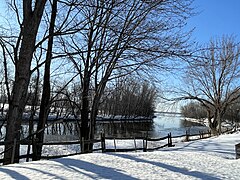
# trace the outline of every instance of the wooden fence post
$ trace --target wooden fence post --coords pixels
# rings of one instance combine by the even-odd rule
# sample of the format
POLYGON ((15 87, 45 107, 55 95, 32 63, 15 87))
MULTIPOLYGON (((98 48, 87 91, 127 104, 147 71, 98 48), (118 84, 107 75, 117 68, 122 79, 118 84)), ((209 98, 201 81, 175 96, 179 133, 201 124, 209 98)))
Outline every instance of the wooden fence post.
POLYGON ((81 148, 82 152, 80 153, 85 153, 84 150, 84 137, 82 137, 81 140, 81 148))
POLYGON ((189 135, 187 130, 186 133, 186 141, 189 141, 189 135))
POLYGON ((148 132, 147 132, 145 140, 145 143, 143 138, 143 152, 147 152, 147 148, 148 138, 148 132))
POLYGON ((200 130, 199 133, 200 139, 202 139, 202 135, 200 130))
POLYGON ((101 143, 102 149, 102 153, 106 152, 106 148, 105 139, 105 134, 103 133, 101 133, 101 143))
POLYGON ((134 142, 135 152, 137 147, 136 144, 136 140, 134 136, 134 142))
POLYGON ((116 153, 116 141, 114 136, 114 147, 116 153))
POLYGON ((146 152, 145 143, 145 138, 143 138, 143 152, 146 152))
POLYGON ((172 144, 172 140, 171 131, 168 135, 168 147, 172 147, 173 145, 172 144))
POLYGON ((170 147, 170 141, 169 134, 167 135, 168 143, 168 147, 170 147))

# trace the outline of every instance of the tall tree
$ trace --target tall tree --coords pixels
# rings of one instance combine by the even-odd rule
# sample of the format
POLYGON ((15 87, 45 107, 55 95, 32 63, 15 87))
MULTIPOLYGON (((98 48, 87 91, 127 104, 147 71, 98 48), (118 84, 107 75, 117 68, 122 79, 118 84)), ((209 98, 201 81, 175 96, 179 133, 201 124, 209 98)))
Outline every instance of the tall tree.
POLYGON ((239 43, 236 43, 234 37, 223 37, 221 40, 211 41, 208 47, 203 50, 201 54, 197 58, 190 61, 186 71, 187 77, 186 79, 187 85, 186 89, 185 89, 180 92, 184 95, 179 99, 190 99, 195 100, 199 102, 205 107, 208 114, 208 119, 209 125, 214 134, 221 133, 221 125, 223 116, 225 113, 227 108, 239 98, 239 94, 240 86, 239 88, 240 66, 240 61, 239 57, 240 53, 240 48, 239 43))
MULTIPOLYGON (((14 139, 19 140, 20 138, 20 131, 22 116, 25 106, 27 96, 27 92, 30 79, 31 71, 30 69, 34 51, 35 51, 35 47, 36 39, 46 2, 46 0, 37 0, 34 2, 31 0, 26 0, 22 1, 23 8, 22 16, 17 9, 16 15, 19 19, 20 30, 16 43, 14 47, 15 75, 14 83, 12 91, 11 98, 9 102, 9 110, 7 115, 6 140, 4 159, 4 164, 14 163, 11 161, 14 152, 13 149, 14 139), (21 15, 22 17, 22 22, 20 19, 21 15)), ((19 162, 19 149, 20 145, 18 143, 15 149, 14 162, 19 162)))
MULTIPOLYGON (((43 88, 42 92, 40 108, 39 116, 39 120, 37 128, 36 141, 37 139, 36 147, 33 148, 33 155, 34 153, 33 160, 39 160, 41 156, 43 139, 44 139, 44 128, 47 121, 49 112, 51 105, 51 98, 50 100, 51 92, 51 81, 50 77, 51 71, 51 64, 54 59, 58 59, 58 66, 61 66, 62 61, 58 58, 63 58, 66 54, 61 54, 57 47, 57 43, 54 43, 54 39, 61 38, 68 34, 73 34, 79 30, 81 22, 81 21, 76 23, 75 18, 78 11, 74 4, 75 0, 66 1, 52 0, 48 2, 50 2, 49 11, 46 10, 44 17, 46 29, 45 35, 41 39, 36 46, 42 46, 45 41, 47 41, 47 45, 45 53, 46 57, 44 61, 34 69, 38 69, 41 65, 45 65, 44 66, 43 88)), ((62 91, 66 87, 68 83, 62 86, 62 91)), ((41 49, 42 52, 42 48, 41 49)))
POLYGON ((33 160, 40 160, 42 150, 42 146, 44 135, 44 129, 46 122, 48 118, 48 113, 50 106, 50 70, 52 57, 53 45, 54 32, 55 22, 57 14, 57 5, 58 1, 57 0, 53 0, 52 5, 52 11, 51 16, 49 29, 48 44, 47 50, 46 57, 44 72, 43 90, 42 94, 40 107, 39 118, 37 129, 38 132, 36 136, 37 141, 36 144, 37 146, 33 148, 33 152, 34 156, 33 155, 33 160))
MULTIPOLYGON (((182 0, 152 0, 148 1, 136 0, 122 0, 118 1, 112 0, 96 0, 94 1, 84 1, 77 4, 80 10, 78 16, 79 20, 84 22, 84 28, 73 36, 64 39, 62 42, 65 51, 74 65, 80 76, 82 89, 81 96, 81 136, 86 140, 90 139, 94 136, 95 120, 97 115, 99 103, 108 81, 119 76, 127 75, 138 70, 141 70, 149 73, 154 67, 161 69, 164 65, 164 60, 185 55, 188 47, 186 42, 189 34, 182 33, 181 29, 184 25, 186 20, 191 14, 191 0, 184 1, 182 0)), ((85 151, 92 148, 85 145, 85 151)))

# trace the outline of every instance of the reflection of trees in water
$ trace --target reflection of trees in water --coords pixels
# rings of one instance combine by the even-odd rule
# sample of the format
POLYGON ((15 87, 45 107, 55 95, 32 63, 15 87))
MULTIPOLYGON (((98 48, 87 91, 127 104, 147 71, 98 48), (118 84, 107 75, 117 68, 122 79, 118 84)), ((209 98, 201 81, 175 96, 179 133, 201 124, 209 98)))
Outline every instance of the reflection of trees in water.
MULTIPOLYGON (((96 133, 95 138, 99 138, 101 133, 101 132, 105 132, 106 136, 123 137, 139 137, 146 136, 147 131, 149 137, 155 137, 166 136, 165 132, 164 127, 153 121, 126 121, 122 120, 122 121, 113 122, 113 121, 104 122, 98 121, 96 125, 96 133)), ((77 122, 73 121, 63 122, 57 123, 49 122, 48 126, 45 130, 45 141, 58 141, 79 140, 79 133, 78 126, 77 122), (50 123, 54 123, 51 126, 50 123)), ((190 131, 191 134, 198 133, 201 131, 207 132, 208 128, 199 123, 185 120, 180 120, 180 127, 176 128, 171 128, 166 130, 166 133, 172 132, 173 135, 183 135, 186 131, 190 131)), ((28 124, 22 124, 22 132, 21 139, 27 137, 29 131, 28 124)), ((2 134, 1 138, 5 138, 5 126, 0 130, 2 130, 2 134)), ((36 130, 36 123, 33 128, 36 130)))
MULTIPOLYGON (((160 136, 159 132, 155 132, 156 127, 156 123, 153 122, 155 121, 126 121, 122 120, 123 121, 108 121, 100 122, 102 121, 97 121, 96 128, 96 132, 95 136, 96 138, 100 137, 101 132, 104 132, 106 136, 123 137, 139 137, 146 136, 147 131, 150 138, 151 137, 158 137, 160 136)), ((53 139, 54 139, 58 136, 64 140, 71 138, 74 140, 79 138, 79 134, 77 122, 73 122, 69 121, 71 122, 66 122, 53 125, 55 126, 50 126, 45 132, 45 133, 50 141, 51 137, 51 134, 53 139)), ((171 133, 175 134, 179 131, 181 135, 185 133, 185 130, 190 130, 192 135, 192 133, 197 133, 201 130, 202 131, 206 131, 209 129, 208 128, 199 123, 184 120, 180 120, 180 126, 182 127, 170 129, 168 133, 172 131, 174 131, 171 133)), ((161 131, 161 136, 165 135, 163 131, 161 131)))
MULTIPOLYGON (((115 122, 111 121, 105 122, 107 121, 104 122, 97 122, 96 127, 96 133, 95 138, 100 137, 101 132, 105 132, 106 136, 125 137, 139 137, 146 136, 147 131, 150 137, 154 128, 154 122, 152 121, 123 121, 115 122)), ((78 140, 79 138, 79 131, 77 122, 69 121, 65 122, 61 122, 57 123, 49 122, 47 127, 44 132, 45 134, 45 141, 53 141, 78 140)), ((24 123, 23 125, 22 123, 21 134, 21 139, 26 138, 29 134, 29 128, 28 123, 24 123)), ((5 127, 3 127, 1 133, 2 131, 2 136, 0 137, 4 138, 5 136, 5 127)), ((34 131, 36 131, 36 122, 34 125, 34 131)))
POLYGON ((189 133, 187 134, 197 134, 201 132, 206 132, 210 129, 208 127, 200 123, 196 122, 188 121, 185 119, 183 120, 181 120, 180 123, 181 127, 187 129, 185 130, 189 133))
POLYGON ((153 130, 153 121, 143 122, 136 121, 138 122, 130 121, 123 121, 119 122, 112 122, 106 123, 98 122, 97 125, 97 135, 99 135, 102 131, 105 132, 106 136, 125 137, 134 137, 141 136, 145 135, 146 132, 149 132, 153 130))
MULTIPOLYGON (((116 122, 110 121, 108 122, 97 122, 96 127, 96 132, 95 137, 100 137, 101 132, 103 132, 107 135, 105 136, 125 137, 131 137, 144 136, 147 131, 149 132, 153 130, 153 126, 154 126, 152 121, 144 122, 139 121, 135 122, 126 121, 116 122)), ((48 135, 48 139, 50 139, 50 135, 54 135, 55 139, 58 134, 62 137, 71 135, 77 138, 79 135, 78 126, 76 122, 68 122, 66 123, 58 123, 52 126, 51 126, 45 130, 45 134, 48 135)))
MULTIPOLYGON (((62 122, 56 123, 52 122, 48 122, 47 127, 44 131, 45 135, 45 140, 49 141, 53 141, 57 139, 60 140, 75 140, 79 139, 79 133, 78 126, 77 122, 69 121, 67 122, 62 122)), ((21 126, 21 139, 23 139, 29 136, 29 127, 28 123, 23 123, 21 126)), ((4 139, 6 130, 5 131, 6 127, 2 127, 0 135, 1 135, 1 139, 4 139)), ((33 128, 35 133, 37 130, 37 123, 34 123, 34 127, 33 128)))
POLYGON ((181 120, 180 123, 181 127, 186 127, 199 126, 205 126, 203 124, 196 122, 189 121, 185 119, 183 120, 181 120))

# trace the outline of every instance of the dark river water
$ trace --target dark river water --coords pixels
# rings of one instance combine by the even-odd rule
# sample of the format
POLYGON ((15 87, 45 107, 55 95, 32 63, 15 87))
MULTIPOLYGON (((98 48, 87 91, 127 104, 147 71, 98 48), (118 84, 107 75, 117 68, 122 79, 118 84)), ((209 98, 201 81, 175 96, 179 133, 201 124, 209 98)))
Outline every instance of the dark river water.
POLYGON ((112 136, 123 137, 139 137, 146 136, 147 133, 149 137, 153 137, 153 138, 166 136, 167 134, 171 132, 173 136, 176 136, 186 134, 186 130, 188 133, 193 134, 199 133, 199 131, 207 131, 208 129, 207 127, 200 125, 202 124, 187 121, 182 117, 178 114, 165 114, 159 113, 154 115, 157 116, 152 120, 154 121, 144 122, 129 122, 107 123, 99 123, 97 131, 98 132, 104 131, 106 135, 112 136))
MULTIPOLYGON (((96 130, 96 138, 100 137, 100 135, 103 131, 107 137, 146 137, 147 134, 148 137, 157 138, 165 136, 171 132, 173 136, 185 135, 187 130, 191 134, 196 134, 200 131, 207 131, 208 128, 200 124, 187 121, 182 117, 178 114, 167 114, 157 113, 155 118, 151 121, 143 121, 145 120, 137 121, 128 121, 124 120, 118 121, 97 121, 96 130)), ((76 122, 70 121, 72 122, 66 122, 55 124, 52 126, 50 125, 45 131, 45 141, 59 141, 76 140, 79 138, 78 133, 78 126, 76 122)), ((28 125, 22 125, 22 139, 28 135, 28 125)), ((3 139, 5 132, 5 128, 0 129, 2 133, 1 135, 3 139)), ((35 128, 36 130, 36 123, 35 128)))

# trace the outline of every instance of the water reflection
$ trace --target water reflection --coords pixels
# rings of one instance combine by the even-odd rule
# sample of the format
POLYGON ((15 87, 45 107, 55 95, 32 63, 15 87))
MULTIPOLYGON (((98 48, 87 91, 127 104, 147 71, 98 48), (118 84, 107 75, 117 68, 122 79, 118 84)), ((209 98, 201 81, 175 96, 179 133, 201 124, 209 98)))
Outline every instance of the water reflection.
POLYGON ((189 134, 196 134, 200 132, 198 131, 206 131, 209 129, 199 123, 187 121, 180 115, 178 114, 156 114, 156 118, 154 120, 154 132, 153 137, 165 136, 170 132, 171 132, 173 136, 177 136, 182 135, 186 133, 187 130, 189 134))
POLYGON ((171 132, 173 136, 177 136, 185 134, 187 130, 189 134, 196 134, 200 132, 198 131, 206 131, 209 129, 199 123, 187 121, 182 117, 178 114, 166 114, 158 113, 155 118, 151 121, 147 122, 133 122, 125 121, 114 123, 99 123, 97 127, 97 131, 98 133, 102 131, 104 131, 106 135, 118 137, 133 137, 146 136, 147 132, 149 137, 153 137, 153 138, 166 136, 167 134, 171 132))
POLYGON ((138 122, 130 121, 123 121, 119 122, 112 122, 106 123, 98 122, 97 125, 97 135, 98 135, 102 132, 104 132, 106 136, 123 137, 141 137, 146 136, 146 133, 149 132, 149 133, 153 131, 154 127, 154 121, 136 121, 138 122))
MULTIPOLYGON (((97 121, 96 128, 96 138, 100 137, 101 132, 104 132, 106 136, 117 137, 144 137, 148 134, 149 137, 156 138, 166 136, 170 131, 174 137, 175 136, 184 135, 187 130, 189 134, 196 134, 200 131, 207 131, 208 128, 198 123, 189 122, 184 120, 184 118, 179 115, 160 114, 156 114, 156 117, 151 121, 146 121, 142 120, 138 121, 128 121, 124 120, 118 121, 97 121)), ((64 122, 58 123, 48 127, 45 131, 45 141, 58 141, 79 140, 79 132, 78 125, 76 121, 66 121, 64 122)), ((29 128, 27 124, 22 125, 22 138, 23 138, 28 136, 29 128)), ((1 128, 3 137, 5 134, 5 128, 1 128)), ((36 123, 33 128, 36 130, 36 123)))

